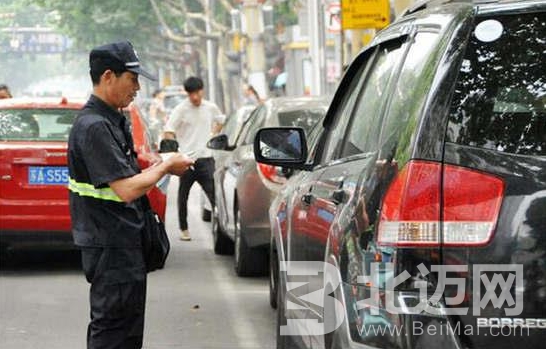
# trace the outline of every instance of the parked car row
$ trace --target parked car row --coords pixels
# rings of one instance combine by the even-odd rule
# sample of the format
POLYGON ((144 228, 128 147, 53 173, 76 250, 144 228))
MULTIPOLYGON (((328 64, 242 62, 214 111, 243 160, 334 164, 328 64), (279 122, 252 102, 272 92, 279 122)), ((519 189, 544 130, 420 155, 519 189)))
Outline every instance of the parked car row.
MULTIPOLYGON (((229 134, 221 134, 211 139, 208 146, 215 150, 215 161, 216 169, 214 174, 216 207, 213 208, 212 225, 214 240, 214 251, 219 254, 235 253, 234 263, 237 274, 241 276, 258 275, 266 274, 268 267, 268 253, 270 242, 270 231, 268 211, 271 202, 293 171, 284 172, 282 168, 259 164, 254 160, 252 146, 256 132, 259 128, 269 126, 298 126, 308 130, 321 121, 326 112, 328 100, 322 97, 285 98, 272 98, 256 108, 248 117, 242 115, 244 122, 240 122, 241 115, 235 115, 236 120, 228 119, 226 130, 229 134), (240 128, 232 124, 241 124, 240 128)), ((243 114, 250 109, 245 107, 243 114)))
MULTIPOLYGON (((333 98, 274 98, 257 107, 241 109, 227 119, 223 132, 207 143, 215 152, 216 170, 214 176, 216 206, 212 208, 212 235, 215 254, 234 254, 234 267, 239 276, 260 275, 270 270, 270 305, 277 309, 277 348, 486 348, 543 347, 546 337, 546 83, 545 75, 546 2, 536 0, 514 1, 443 1, 420 2, 382 32, 351 62, 333 98), (314 275, 287 275, 292 262, 324 262, 330 269, 327 285, 318 284, 314 275), (505 335, 504 328, 524 330, 505 335), (447 267, 447 273, 438 272, 437 266, 447 267)), ((14 232, 60 231, 67 235, 69 224, 66 191, 60 193, 66 173, 66 137, 72 120, 61 111, 80 108, 65 101, 31 107, 30 119, 18 112, 28 107, 0 103, 0 240, 14 232), (39 113, 50 108, 58 113, 45 123, 39 113)), ((144 130, 139 130, 138 110, 129 108, 137 150, 144 167, 150 154, 144 130)))
POLYGON ((322 127, 318 147, 307 157, 308 137, 300 128, 266 128, 258 131, 253 148, 258 163, 301 172, 291 178, 270 207, 271 239, 271 303, 278 308, 277 348, 489 348, 544 347, 546 332, 544 328, 546 309, 546 50, 546 1, 433 1, 420 4, 378 35, 352 62, 336 91, 322 127), (333 269, 325 286, 313 288, 314 275, 290 277, 286 272, 294 262, 327 262, 333 269), (444 274, 433 268, 443 266, 444 274))
MULTIPOLYGON (((71 100, 64 98, 14 98, 0 100, 0 248, 17 247, 32 244, 39 244, 43 246, 63 246, 72 247, 71 226, 68 203, 68 193, 67 142, 70 130, 78 112, 84 104, 85 100, 71 100)), ((131 128, 139 164, 143 168, 148 167, 158 155, 152 148, 147 127, 138 108, 133 104, 123 110, 131 124, 131 128)), ((148 195, 153 207, 164 220, 166 201, 165 195, 155 187, 148 195)))

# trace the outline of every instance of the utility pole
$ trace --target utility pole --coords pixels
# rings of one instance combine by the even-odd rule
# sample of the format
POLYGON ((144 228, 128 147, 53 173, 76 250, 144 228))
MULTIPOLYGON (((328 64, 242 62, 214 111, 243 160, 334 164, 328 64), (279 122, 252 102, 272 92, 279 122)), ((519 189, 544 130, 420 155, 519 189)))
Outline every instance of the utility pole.
POLYGON ((246 27, 245 33, 248 39, 248 42, 246 46, 246 51, 248 75, 248 81, 257 91, 262 98, 268 97, 265 73, 265 54, 264 43, 262 37, 264 31, 263 18, 260 5, 257 0, 244 0, 243 7, 243 17, 245 21, 246 27))
POLYGON ((325 36, 324 11, 321 0, 307 0, 307 6, 309 17, 309 25, 310 51, 311 63, 313 74, 312 73, 311 95, 321 95, 325 93, 326 82, 325 75, 325 36))
MULTIPOLYGON (((215 70, 216 66, 215 61, 214 45, 213 40, 209 37, 206 42, 207 58, 207 67, 208 95, 208 99, 216 104, 216 85, 215 78, 217 74, 215 70)), ((206 17, 205 26, 206 32, 209 36, 212 33, 211 22, 213 20, 212 15, 212 0, 207 0, 206 5, 206 17)))

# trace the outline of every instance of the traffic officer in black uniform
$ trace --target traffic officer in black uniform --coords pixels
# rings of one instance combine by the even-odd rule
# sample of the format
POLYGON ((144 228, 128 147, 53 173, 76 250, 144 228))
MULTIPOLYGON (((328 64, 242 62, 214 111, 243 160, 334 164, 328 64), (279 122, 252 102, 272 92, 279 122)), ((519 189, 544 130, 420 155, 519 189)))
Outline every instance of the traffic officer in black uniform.
POLYGON ((138 75, 154 78, 142 69, 135 51, 129 42, 119 42, 94 48, 90 54, 90 73, 93 85, 93 93, 79 114, 71 130, 68 147, 70 205, 74 242, 81 248, 83 270, 90 285, 90 300, 91 320, 88 327, 87 348, 141 348, 143 340, 144 316, 146 293, 146 274, 141 245, 141 231, 144 225, 143 212, 139 198, 152 189, 158 180, 168 173, 180 176, 194 161, 182 154, 175 154, 163 162, 158 163, 142 172, 137 164, 128 123, 120 110, 128 105, 134 98, 139 88, 138 75))

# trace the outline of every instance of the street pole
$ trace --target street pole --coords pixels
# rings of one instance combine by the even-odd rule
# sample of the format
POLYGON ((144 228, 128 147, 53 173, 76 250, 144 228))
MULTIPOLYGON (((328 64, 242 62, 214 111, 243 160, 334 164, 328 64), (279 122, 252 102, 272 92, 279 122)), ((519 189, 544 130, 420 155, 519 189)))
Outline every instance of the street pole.
MULTIPOLYGON (((215 80, 216 74, 215 67, 215 63, 214 44, 212 39, 208 38, 206 43, 207 57, 207 67, 208 95, 208 99, 216 104, 216 85, 215 80)), ((206 34, 211 35, 212 31, 211 27, 212 15, 212 0, 207 0, 206 5, 206 15, 207 17, 205 30, 206 29, 206 34)))
POLYGON ((265 72, 265 50, 262 36, 264 31, 263 18, 260 5, 257 0, 245 0, 243 4, 243 15, 245 20, 246 28, 245 33, 248 39, 248 42, 246 46, 246 51, 248 75, 248 81, 257 91, 261 98, 266 98, 268 94, 265 72))
POLYGON ((326 84, 325 77, 325 36, 324 15, 324 11, 321 0, 307 0, 309 19, 310 54, 311 60, 311 64, 313 73, 312 76, 311 95, 321 95, 325 93, 325 88, 326 84))

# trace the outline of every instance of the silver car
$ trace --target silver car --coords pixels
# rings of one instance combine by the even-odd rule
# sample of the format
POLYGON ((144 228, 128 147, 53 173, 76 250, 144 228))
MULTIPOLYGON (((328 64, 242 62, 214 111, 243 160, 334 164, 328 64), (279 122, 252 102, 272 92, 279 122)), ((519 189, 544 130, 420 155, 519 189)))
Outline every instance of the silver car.
MULTIPOLYGON (((251 105, 243 105, 233 113, 229 115, 226 119, 223 127, 221 133, 228 136, 228 143, 232 144, 235 142, 240 133, 244 123, 248 118, 250 114, 257 106, 251 105)), ((211 221, 212 211, 211 205, 204 191, 199 186, 200 192, 200 203, 201 217, 203 221, 209 222, 211 221)), ((221 164, 230 153, 222 150, 213 151, 213 155, 216 164, 221 164)))
POLYGON ((263 127, 286 126, 300 127, 307 131, 323 117, 327 111, 329 99, 325 97, 301 97, 295 98, 282 97, 270 99, 256 108, 244 124, 238 139, 232 142, 225 133, 210 139, 208 146, 213 149, 222 150, 229 153, 216 163, 216 169, 214 174, 216 206, 213 210, 212 221, 215 254, 235 253, 235 271, 240 276, 263 275, 268 271, 268 255, 270 239, 270 229, 268 213, 270 204, 292 173, 282 168, 255 163, 253 152, 253 141, 257 130, 263 127))

